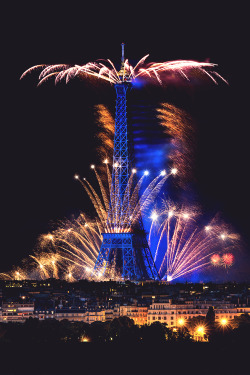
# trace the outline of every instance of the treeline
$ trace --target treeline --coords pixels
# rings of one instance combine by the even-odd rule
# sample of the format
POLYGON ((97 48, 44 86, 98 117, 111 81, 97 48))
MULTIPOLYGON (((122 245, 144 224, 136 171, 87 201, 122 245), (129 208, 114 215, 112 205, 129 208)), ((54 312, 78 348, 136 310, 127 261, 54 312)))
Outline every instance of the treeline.
POLYGON ((138 326, 134 324, 134 321, 126 316, 117 318, 107 322, 93 322, 91 325, 83 322, 71 322, 67 320, 59 321, 55 319, 48 319, 40 322, 37 318, 29 318, 23 323, 0 323, 0 344, 33 344, 82 343, 86 342, 99 343, 134 343, 159 344, 167 342, 172 343, 190 343, 194 341, 194 333, 197 326, 202 325, 205 327, 206 337, 210 343, 230 345, 230 343, 240 345, 250 340, 250 316, 246 314, 237 317, 226 326, 223 327, 216 323, 212 312, 209 312, 206 317, 201 316, 189 320, 186 325, 172 330, 168 326, 157 321, 149 325, 138 326))
POLYGON ((180 334, 160 323, 156 322, 150 325, 139 326, 135 325, 133 320, 125 316, 113 319, 114 320, 107 322, 93 322, 91 325, 83 322, 71 322, 65 319, 61 321, 54 319, 48 319, 40 322, 37 318, 29 318, 23 323, 15 323, 9 322, 0 324, 0 343, 8 343, 12 344, 25 343, 33 344, 60 343, 77 343, 82 342, 105 343, 109 342, 120 343, 132 343, 143 342, 148 343, 152 342, 161 343, 168 341, 192 340, 186 329, 180 334))

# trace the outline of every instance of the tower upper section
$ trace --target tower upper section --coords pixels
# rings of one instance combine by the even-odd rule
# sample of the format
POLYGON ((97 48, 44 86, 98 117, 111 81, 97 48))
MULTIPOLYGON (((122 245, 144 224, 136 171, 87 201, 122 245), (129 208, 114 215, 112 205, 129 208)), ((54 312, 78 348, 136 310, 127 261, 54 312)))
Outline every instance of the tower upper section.
POLYGON ((130 75, 128 69, 128 63, 126 68, 126 64, 124 51, 124 48, 125 44, 123 43, 121 44, 122 50, 121 63, 121 67, 119 72, 118 73, 119 77, 122 82, 131 82, 131 78, 129 78, 130 75))

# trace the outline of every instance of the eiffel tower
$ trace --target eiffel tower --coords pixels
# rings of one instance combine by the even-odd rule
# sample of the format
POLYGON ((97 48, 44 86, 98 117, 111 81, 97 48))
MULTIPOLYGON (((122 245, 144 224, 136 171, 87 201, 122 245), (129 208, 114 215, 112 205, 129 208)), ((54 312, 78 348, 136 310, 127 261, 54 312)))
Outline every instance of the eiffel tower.
MULTIPOLYGON (((150 250, 147 240, 142 220, 140 216, 136 224, 131 225, 130 231, 123 230, 123 225, 128 227, 127 223, 119 222, 119 231, 116 227, 116 223, 112 211, 112 205, 116 204, 124 210, 129 209, 129 192, 127 188, 128 184, 131 166, 129 158, 128 145, 127 122, 126 95, 132 86, 126 71, 124 55, 124 43, 122 43, 122 50, 121 67, 119 73, 120 82, 115 84, 116 94, 116 110, 112 175, 112 179, 110 195, 110 207, 107 218, 107 228, 109 228, 109 233, 102 233, 103 241, 93 271, 94 274, 105 278, 112 278, 112 270, 124 280, 138 281, 143 280, 158 280, 159 278, 150 250)), ((123 217, 122 212, 120 217, 123 217)))

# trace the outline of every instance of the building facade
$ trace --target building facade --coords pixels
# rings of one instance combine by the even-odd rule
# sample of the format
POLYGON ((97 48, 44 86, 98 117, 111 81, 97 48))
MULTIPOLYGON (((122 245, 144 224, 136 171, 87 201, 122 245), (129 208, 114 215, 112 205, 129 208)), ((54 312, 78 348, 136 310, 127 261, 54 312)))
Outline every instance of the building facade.
POLYGON ((244 306, 236 306, 226 301, 185 301, 185 303, 178 304, 172 303, 171 299, 163 302, 154 302, 150 305, 147 316, 147 324, 151 324, 156 321, 167 324, 168 326, 173 328, 179 326, 181 322, 197 316, 206 316, 207 313, 210 306, 214 307, 215 317, 216 322, 220 319, 224 318, 229 320, 235 317, 245 313, 250 313, 250 307, 244 306))
POLYGON ((2 305, 2 312, 0 318, 2 322, 25 322, 25 320, 29 318, 34 316, 34 302, 24 303, 15 302, 11 301, 13 302, 3 302, 2 305))
POLYGON ((133 306, 123 305, 125 306, 120 306, 120 316, 126 316, 134 320, 134 323, 138 325, 142 325, 147 324, 147 321, 148 307, 144 306, 133 306))
POLYGON ((194 300, 175 303, 170 299, 154 301, 148 306, 136 303, 126 304, 117 304, 107 307, 103 306, 79 307, 54 307, 47 309, 42 309, 34 308, 34 302, 25 303, 15 302, 3 302, 0 312, 0 322, 23 322, 30 317, 37 318, 43 320, 54 318, 60 321, 66 319, 72 322, 81 321, 90 324, 97 321, 103 322, 118 318, 122 316, 126 316, 133 320, 135 324, 140 325, 148 324, 149 325, 156 321, 167 324, 168 327, 173 328, 180 326, 184 322, 191 318, 201 316, 205 317, 210 306, 214 307, 215 316, 215 320, 226 319, 229 321, 242 314, 246 313, 250 313, 250 307, 245 305, 236 305, 227 301, 210 300, 194 300))

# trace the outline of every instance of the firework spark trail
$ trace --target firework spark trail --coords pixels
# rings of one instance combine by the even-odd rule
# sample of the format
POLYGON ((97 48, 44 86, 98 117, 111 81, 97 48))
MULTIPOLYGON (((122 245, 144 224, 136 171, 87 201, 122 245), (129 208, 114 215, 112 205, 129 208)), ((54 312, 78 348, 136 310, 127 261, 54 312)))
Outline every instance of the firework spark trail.
POLYGON ((13 270, 7 273, 0 273, 0 279, 5 280, 24 280, 28 278, 28 274, 27 274, 26 270, 20 267, 15 267, 13 270))
POLYGON ((185 182, 189 180, 190 181, 192 177, 192 160, 194 159, 195 145, 195 127, 189 115, 185 111, 180 109, 173 105, 166 103, 161 103, 157 109, 157 116, 160 121, 160 125, 163 127, 163 131, 170 139, 171 148, 168 157, 171 163, 176 166, 179 172, 179 177, 175 182, 180 185, 185 185, 185 182))
POLYGON ((132 223, 138 219, 141 213, 144 214, 149 207, 149 205, 153 203, 156 197, 159 193, 166 180, 170 175, 166 175, 162 177, 162 174, 161 174, 155 178, 143 192, 140 197, 138 203, 137 203, 133 212, 132 219, 132 223), (160 177, 162 179, 159 181, 160 177))
POLYGON ((115 121, 112 115, 106 106, 99 104, 94 107, 96 116, 96 121, 98 125, 99 130, 97 134, 98 144, 99 142, 97 151, 100 157, 104 159, 113 160, 113 148, 114 144, 113 144, 115 128, 115 121))
POLYGON ((204 269, 213 262, 215 255, 217 264, 218 256, 221 260, 219 264, 229 268, 233 264, 234 258, 232 253, 224 252, 238 244, 240 239, 238 234, 230 232, 230 230, 224 223, 220 223, 216 217, 204 228, 199 228, 197 224, 196 217, 200 215, 199 211, 194 209, 194 214, 189 213, 193 210, 183 207, 173 209, 172 203, 167 201, 162 209, 157 216, 162 217, 161 223, 158 222, 158 241, 156 245, 155 255, 154 260, 160 263, 159 270, 160 277, 169 281, 191 273, 200 269, 204 269), (162 245, 165 249, 164 254, 159 254, 159 250, 162 245), (222 242, 227 240, 227 244, 222 242), (221 258, 219 254, 222 254, 221 258))
POLYGON ((59 64, 57 65, 50 65, 43 69, 39 76, 39 80, 43 79, 46 76, 50 75, 50 74, 58 71, 58 69, 61 70, 66 70, 70 68, 70 66, 68 65, 63 64, 59 64))
POLYGON ((57 241, 66 244, 76 251, 79 252, 82 257, 86 259, 90 259, 94 257, 98 254, 98 247, 100 243, 101 239, 101 234, 99 228, 96 224, 96 222, 89 221, 86 216, 81 213, 78 218, 71 221, 67 221, 61 224, 57 230, 53 233, 57 241), (85 252, 80 251, 85 247, 85 252))
MULTIPOLYGON (((129 177, 126 191, 128 194, 128 198, 126 198, 126 193, 124 199, 121 198, 120 189, 121 189, 118 177, 114 179, 114 188, 117 193, 113 195, 114 199, 111 199, 111 203, 106 210, 104 201, 110 202, 110 191, 107 193, 98 173, 93 166, 101 192, 100 196, 91 184, 85 179, 81 180, 78 175, 77 178, 85 189, 93 204, 99 219, 103 225, 103 232, 118 232, 123 231, 127 232, 131 231, 131 225, 137 221, 140 214, 145 212, 152 203, 164 184, 166 180, 172 173, 163 175, 161 174, 148 184, 139 197, 139 193, 146 174, 144 173, 137 183, 133 186, 134 172, 129 177)), ((118 172, 115 171, 115 177, 117 177, 118 172)))
POLYGON ((41 276, 43 279, 43 274, 45 279, 46 279, 50 277, 48 270, 46 269, 46 265, 44 261, 44 258, 41 257, 41 255, 39 256, 30 255, 31 258, 35 260, 35 261, 39 267, 41 271, 41 276))
MULTIPOLYGON (((112 232, 114 229, 119 232, 122 228, 125 232, 130 229, 131 217, 131 207, 134 207, 134 193, 131 193, 133 183, 133 179, 134 175, 133 173, 129 176, 127 185, 125 189, 123 201, 121 198, 119 179, 119 175, 118 168, 116 168, 114 174, 115 172, 115 181, 114 186, 115 194, 108 194, 111 198, 110 206, 107 212, 107 232, 112 232)), ((133 192, 137 191, 139 186, 141 186, 142 178, 137 184, 133 192)))
POLYGON ((24 78, 27 75, 35 71, 41 69, 39 70, 44 69, 42 70, 46 69, 47 65, 45 64, 40 64, 42 65, 37 65, 32 67, 28 69, 21 75, 20 79, 24 78))
POLYGON ((101 201, 98 195, 95 190, 92 186, 87 180, 85 177, 82 181, 77 175, 77 178, 80 182, 84 188, 88 195, 90 199, 94 206, 95 210, 102 225, 102 227, 104 227, 106 223, 106 212, 104 206, 101 201))

